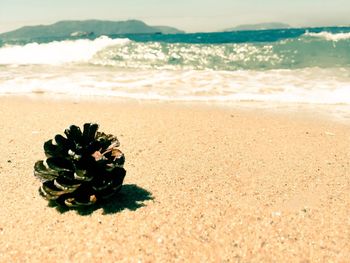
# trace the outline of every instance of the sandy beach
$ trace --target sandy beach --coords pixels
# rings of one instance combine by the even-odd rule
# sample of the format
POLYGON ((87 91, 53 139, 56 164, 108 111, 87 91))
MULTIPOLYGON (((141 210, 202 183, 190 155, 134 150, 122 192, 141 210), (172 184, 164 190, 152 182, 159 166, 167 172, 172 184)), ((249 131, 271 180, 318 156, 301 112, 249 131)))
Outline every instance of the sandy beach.
POLYGON ((1 97, 0 102, 1 127, 0 132, 0 193, 0 262, 220 262, 347 262, 350 256, 350 126, 325 119, 298 114, 276 113, 254 110, 242 110, 225 107, 174 103, 106 101, 87 101, 36 99, 13 97, 1 97), (120 149, 125 153, 127 174, 121 192, 109 202, 93 209, 60 211, 52 207, 38 193, 40 182, 33 175, 33 162, 44 158, 43 143, 72 124, 82 125, 86 122, 96 122, 100 124, 100 130, 117 135, 121 143, 120 149))

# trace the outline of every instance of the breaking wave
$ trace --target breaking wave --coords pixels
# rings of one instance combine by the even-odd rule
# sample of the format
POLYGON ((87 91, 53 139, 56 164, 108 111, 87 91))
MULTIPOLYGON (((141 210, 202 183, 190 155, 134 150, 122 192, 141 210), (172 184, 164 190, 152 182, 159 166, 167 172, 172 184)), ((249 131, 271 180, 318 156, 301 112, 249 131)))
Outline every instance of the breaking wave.
POLYGON ((340 33, 334 34, 326 32, 307 33, 297 38, 288 38, 274 42, 260 43, 199 44, 155 42, 138 42, 120 38, 114 39, 104 36, 91 40, 87 39, 56 41, 45 43, 30 43, 23 45, 6 45, 0 48, 0 65, 31 65, 35 64, 58 65, 70 63, 95 65, 100 66, 109 66, 121 68, 162 69, 221 70, 229 71, 242 70, 299 69, 297 68, 316 67, 324 68, 333 67, 350 67, 350 33, 340 33))
POLYGON ((113 39, 103 36, 94 40, 84 39, 75 40, 55 41, 47 43, 38 43, 34 42, 23 45, 6 45, 0 48, 0 64, 4 65, 13 64, 19 65, 34 64, 44 64, 53 65, 76 62, 87 62, 98 52, 110 46, 122 45, 130 41, 127 39, 113 39))
POLYGON ((303 35, 313 37, 320 38, 324 39, 328 41, 332 41, 349 40, 350 38, 350 33, 333 33, 325 31, 321 31, 323 32, 314 33, 316 32, 308 32, 303 35))

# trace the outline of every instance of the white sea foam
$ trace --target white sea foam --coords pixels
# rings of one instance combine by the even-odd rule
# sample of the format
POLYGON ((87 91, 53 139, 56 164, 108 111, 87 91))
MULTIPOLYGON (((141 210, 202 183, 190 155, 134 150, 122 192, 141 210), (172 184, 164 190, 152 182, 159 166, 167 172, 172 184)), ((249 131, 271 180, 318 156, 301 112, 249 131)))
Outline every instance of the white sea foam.
POLYGON ((117 45, 123 45, 131 41, 127 39, 111 39, 105 36, 102 36, 94 40, 84 39, 75 40, 55 41, 48 43, 30 43, 23 46, 19 45, 8 45, 0 48, 0 65, 11 65, 40 64, 55 65, 64 63, 79 62, 87 62, 98 52, 107 47, 117 45))
POLYGON ((337 42, 337 41, 350 39, 350 33, 333 33, 324 31, 318 33, 308 32, 304 34, 306 36, 315 37, 324 39, 328 41, 333 41, 337 42))
POLYGON ((72 96, 106 96, 141 99, 192 101, 208 101, 231 102, 247 101, 300 103, 333 105, 338 104, 350 105, 350 69, 326 69, 312 68, 296 70, 280 70, 258 71, 248 70, 232 71, 194 70, 158 70, 154 69, 142 70, 124 70, 111 67, 100 68, 74 65, 58 67, 54 66, 34 65, 32 66, 20 66, 16 68, 5 66, 0 72, 0 94, 32 94, 36 93, 55 94, 62 94, 72 96))

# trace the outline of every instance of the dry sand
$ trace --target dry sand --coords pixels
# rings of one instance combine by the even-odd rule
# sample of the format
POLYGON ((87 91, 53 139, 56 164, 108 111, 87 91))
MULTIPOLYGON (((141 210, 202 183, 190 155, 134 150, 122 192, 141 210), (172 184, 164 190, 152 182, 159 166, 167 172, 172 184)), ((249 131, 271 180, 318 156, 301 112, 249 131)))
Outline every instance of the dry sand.
POLYGON ((0 98, 1 129, 0 134, 0 262, 26 261, 31 262, 112 262, 116 261, 133 262, 237 262, 308 262, 325 261, 345 262, 350 260, 350 128, 344 124, 292 115, 185 104, 106 101, 84 102, 24 99, 26 98, 0 98), (72 124, 81 124, 93 121, 99 123, 102 131, 117 135, 121 142, 121 148, 125 154, 127 174, 124 187, 119 195, 110 202, 96 209, 77 212, 73 210, 59 212, 38 195, 39 182, 33 175, 33 165, 35 161, 44 157, 42 143, 72 124))

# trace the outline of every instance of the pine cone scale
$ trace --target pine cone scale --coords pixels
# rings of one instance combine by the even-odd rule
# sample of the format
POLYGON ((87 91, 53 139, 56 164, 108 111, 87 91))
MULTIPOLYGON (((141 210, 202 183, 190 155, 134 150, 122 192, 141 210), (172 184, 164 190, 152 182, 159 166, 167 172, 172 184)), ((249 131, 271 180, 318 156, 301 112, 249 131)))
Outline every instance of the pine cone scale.
POLYGON ((58 177, 58 178, 54 180, 54 184, 57 188, 67 192, 71 192, 77 189, 82 183, 80 181, 80 183, 76 181, 66 179, 62 177, 58 177))
POLYGON ((47 181, 43 183, 40 189, 41 189, 44 194, 45 192, 45 196, 50 197, 57 198, 66 193, 68 193, 67 192, 63 190, 58 188, 54 185, 53 181, 47 181))
POLYGON ((54 136, 55 144, 64 148, 69 148, 65 146, 67 144, 68 140, 69 139, 67 139, 61 135, 59 134, 55 136, 55 138, 54 136))
POLYGON ((61 171, 70 172, 74 170, 74 167, 71 162, 70 162, 66 159, 59 157, 51 157, 47 159, 46 162, 49 167, 50 168, 57 171, 61 171))
POLYGON ((77 141, 81 140, 82 133, 79 127, 74 125, 71 125, 69 128, 64 131, 65 134, 68 140, 73 141, 77 141))
POLYGON ((64 155, 64 148, 63 150, 60 146, 56 145, 53 144, 52 140, 48 140, 50 141, 45 142, 44 147, 45 153, 47 157, 55 156, 59 156, 64 155))
POLYGON ((88 142, 94 140, 95 137, 98 129, 98 125, 96 124, 84 124, 83 136, 84 142, 88 142))
POLYGON ((44 161, 37 161, 34 166, 34 172, 35 176, 36 176, 45 180, 51 180, 55 179, 58 175, 58 172, 55 171, 47 168, 44 164, 44 161))

